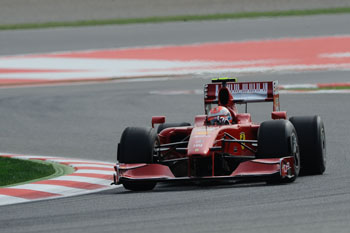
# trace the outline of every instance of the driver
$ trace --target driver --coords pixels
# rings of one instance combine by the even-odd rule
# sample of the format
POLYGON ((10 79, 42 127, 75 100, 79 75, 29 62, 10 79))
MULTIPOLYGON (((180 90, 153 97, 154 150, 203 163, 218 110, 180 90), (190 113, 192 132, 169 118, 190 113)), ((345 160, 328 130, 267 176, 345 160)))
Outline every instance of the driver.
POLYGON ((211 125, 228 125, 232 123, 232 117, 230 112, 227 108, 222 106, 218 106, 210 110, 209 114, 208 115, 208 124, 211 125))

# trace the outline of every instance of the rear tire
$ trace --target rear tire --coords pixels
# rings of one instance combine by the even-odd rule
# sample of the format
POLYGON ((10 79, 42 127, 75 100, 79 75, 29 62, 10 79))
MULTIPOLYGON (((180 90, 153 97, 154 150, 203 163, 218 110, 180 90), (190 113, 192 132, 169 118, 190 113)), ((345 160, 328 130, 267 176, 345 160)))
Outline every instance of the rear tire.
MULTIPOLYGON (((124 130, 120 142, 118 146, 118 161, 121 163, 133 164, 134 163, 145 163, 149 164, 153 163, 153 159, 157 154, 155 148, 159 143, 158 135, 153 128, 129 127, 124 130)), ((141 191, 152 190, 156 186, 156 182, 148 181, 144 182, 138 181, 123 181, 122 183, 125 189, 136 191, 141 191)))
POLYGON ((181 122, 183 123, 164 123, 159 125, 157 131, 158 134, 163 130, 167 128, 176 127, 191 126, 191 124, 186 122, 181 122))
POLYGON ((290 122, 286 120, 273 120, 269 121, 262 122, 259 128, 258 135, 258 149, 257 154, 258 158, 280 158, 289 156, 293 156, 295 161, 294 166, 294 170, 295 176, 289 178, 287 177, 273 181, 273 183, 292 182, 296 179, 299 174, 300 168, 300 157, 298 141, 296 130, 290 122))
POLYGON ((322 120, 320 116, 299 116, 295 117, 291 117, 290 120, 296 129, 299 140, 300 149, 301 157, 301 175, 316 175, 323 174, 326 168, 326 141, 324 125, 322 120))

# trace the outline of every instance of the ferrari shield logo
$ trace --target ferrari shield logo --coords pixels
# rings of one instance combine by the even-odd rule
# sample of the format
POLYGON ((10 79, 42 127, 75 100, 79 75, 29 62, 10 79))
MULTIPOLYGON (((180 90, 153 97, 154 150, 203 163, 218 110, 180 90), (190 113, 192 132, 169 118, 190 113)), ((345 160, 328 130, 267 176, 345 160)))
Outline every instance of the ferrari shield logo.
MULTIPOLYGON (((245 134, 246 133, 242 132, 240 134, 240 140, 245 140, 246 138, 245 134)), ((246 148, 243 146, 241 146, 242 151, 244 149, 246 148)))

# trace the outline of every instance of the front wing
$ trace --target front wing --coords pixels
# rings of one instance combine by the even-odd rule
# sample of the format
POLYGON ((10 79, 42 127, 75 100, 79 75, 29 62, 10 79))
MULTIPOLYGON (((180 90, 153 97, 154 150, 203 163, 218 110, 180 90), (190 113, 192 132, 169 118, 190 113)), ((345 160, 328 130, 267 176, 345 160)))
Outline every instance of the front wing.
POLYGON ((284 157, 282 158, 260 159, 252 160, 240 163, 238 167, 230 175, 226 176, 183 177, 175 177, 168 166, 160 164, 117 164, 115 167, 116 173, 114 177, 114 184, 121 184, 125 181, 131 182, 132 181, 138 182, 146 181, 165 182, 188 181, 222 180, 247 180, 266 181, 279 179, 292 178, 296 175, 294 169, 294 157, 284 157))

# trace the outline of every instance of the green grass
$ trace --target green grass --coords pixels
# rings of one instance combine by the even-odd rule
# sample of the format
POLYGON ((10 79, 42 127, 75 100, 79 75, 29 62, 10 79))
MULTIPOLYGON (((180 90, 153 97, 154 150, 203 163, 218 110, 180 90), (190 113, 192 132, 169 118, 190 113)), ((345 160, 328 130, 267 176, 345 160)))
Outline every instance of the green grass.
POLYGON ((122 25, 126 24, 147 23, 157 23, 168 22, 189 21, 213 20, 232 19, 251 18, 266 17, 273 17, 296 16, 318 15, 323 14, 331 14, 350 13, 350 8, 329 8, 325 9, 296 10, 279 11, 259 12, 228 13, 224 14, 193 15, 172 16, 139 18, 117 19, 93 20, 62 22, 31 23, 13 24, 0 25, 0 30, 30 29, 46 28, 61 27, 78 27, 87 26, 110 25, 122 25))
POLYGON ((350 86, 336 86, 334 87, 322 87, 316 89, 318 90, 346 90, 350 89, 350 86))
POLYGON ((0 157, 0 187, 18 183, 25 182, 30 180, 34 180, 53 175, 56 171, 52 164, 47 163, 37 162, 26 160, 16 159, 10 158, 0 157))

